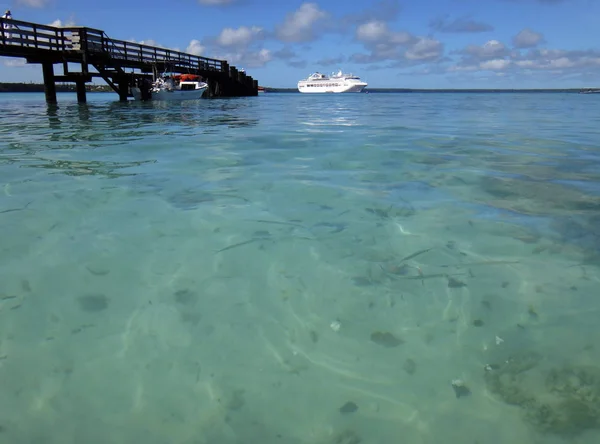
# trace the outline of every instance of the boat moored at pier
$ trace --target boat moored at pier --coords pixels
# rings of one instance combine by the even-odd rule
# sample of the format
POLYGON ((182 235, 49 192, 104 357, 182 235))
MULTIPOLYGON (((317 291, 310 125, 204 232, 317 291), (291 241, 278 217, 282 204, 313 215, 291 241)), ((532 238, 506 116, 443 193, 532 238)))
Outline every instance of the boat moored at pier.
POLYGON ((131 88, 132 94, 135 100, 195 100, 200 99, 208 88, 208 84, 202 81, 200 75, 190 74, 178 74, 176 75, 164 75, 155 80, 152 84, 143 83, 131 88))

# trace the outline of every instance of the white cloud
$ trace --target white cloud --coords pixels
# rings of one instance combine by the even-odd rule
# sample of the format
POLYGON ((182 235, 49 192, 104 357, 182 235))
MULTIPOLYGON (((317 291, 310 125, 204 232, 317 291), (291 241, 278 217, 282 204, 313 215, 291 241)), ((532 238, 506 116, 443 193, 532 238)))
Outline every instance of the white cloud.
MULTIPOLYGON (((315 41, 326 33, 335 34, 344 40, 353 34, 355 42, 365 47, 362 52, 344 57, 345 61, 365 64, 366 70, 378 67, 384 69, 398 68, 419 67, 423 74, 463 73, 470 76, 477 72, 477 78, 492 78, 530 73, 542 70, 552 74, 581 71, 587 73, 600 72, 600 51, 569 51, 539 49, 545 38, 541 33, 525 28, 512 38, 510 46, 497 39, 484 39, 480 45, 472 44, 460 50, 445 54, 443 39, 438 39, 430 35, 416 35, 401 29, 392 29, 391 23, 400 11, 398 0, 384 0, 379 3, 365 3, 364 10, 350 14, 343 11, 326 11, 314 2, 304 2, 297 9, 282 17, 279 23, 272 28, 264 28, 252 23, 222 29, 219 34, 191 41, 186 49, 188 53, 228 60, 233 65, 246 69, 264 66, 273 61, 279 61, 294 67, 306 66, 307 42, 315 41)), ((446 35, 457 33, 490 33, 494 31, 493 25, 481 22, 467 16, 452 19, 447 15, 429 23, 431 28, 446 35)), ((325 66, 342 62, 335 54, 324 54, 316 64, 325 66)), ((232 3, 238 0, 198 0, 206 4, 221 4, 232 3)))
MULTIPOLYGON (((561 57, 556 59, 552 60, 549 61, 549 66, 552 68, 569 68, 573 67, 577 64, 575 60, 572 60, 567 57, 561 57)), ((597 65, 600 60, 600 59, 596 57, 595 62, 597 65)), ((591 58, 587 60, 590 61, 594 62, 591 58)))
POLYGON ((27 7, 38 8, 42 8, 48 4, 50 2, 47 0, 17 0, 17 5, 22 5, 27 7))
POLYGON ((475 45, 470 45, 462 51, 463 54, 474 57, 480 59, 494 59, 508 55, 508 50, 504 44, 496 40, 490 40, 481 46, 475 45))
POLYGON ((389 30, 387 24, 381 21, 373 20, 358 26, 356 30, 356 38, 357 40, 366 44, 385 45, 405 45, 416 39, 409 33, 403 31, 399 32, 389 30))
POLYGON ((22 67, 26 65, 26 59, 18 58, 7 58, 2 61, 2 62, 4 66, 11 67, 22 67))
POLYGON ((390 32, 387 26, 387 24, 381 21, 374 20, 369 22, 359 25, 356 30, 356 38, 359 40, 364 42, 377 41, 381 40, 384 37, 388 36, 390 32))
POLYGON ((192 39, 184 52, 198 56, 204 56, 206 49, 199 40, 195 39, 192 39))
POLYGON ((411 60, 433 60, 439 58, 443 51, 443 44, 439 41, 432 38, 425 38, 419 37, 417 41, 410 47, 406 50, 405 55, 406 59, 411 60))
POLYGON ((49 26, 61 28, 59 27, 71 27, 76 26, 75 20, 71 19, 70 19, 63 23, 61 19, 57 19, 47 25, 49 26))
POLYGON ((315 26, 329 16, 328 13, 320 9, 316 3, 303 3, 295 12, 288 14, 282 24, 276 27, 275 34, 281 41, 288 42, 306 42, 315 39, 315 26))
POLYGON ((380 20, 371 20, 356 27, 355 37, 357 41, 363 44, 370 54, 354 54, 351 59, 358 63, 373 63, 387 60, 397 62, 414 64, 437 59, 443 54, 443 44, 439 41, 431 37, 425 37, 415 36, 408 32, 404 31, 396 31, 390 30, 387 24, 380 20))
POLYGON ((215 37, 208 37, 202 44, 199 40, 192 41, 188 47, 188 53, 190 49, 197 53, 202 52, 203 56, 219 59, 226 60, 233 65, 246 68, 259 67, 263 66, 275 58, 272 51, 263 47, 259 43, 266 38, 266 34, 263 28, 258 26, 241 26, 238 28, 233 28, 229 27, 225 28, 215 37))
POLYGON ((480 63, 479 68, 482 70, 500 71, 506 69, 510 65, 511 61, 504 59, 494 59, 492 60, 488 60, 480 63))
POLYGON ((518 61, 514 61, 514 64, 519 67, 524 68, 533 68, 535 64, 533 60, 516 60, 518 61))
POLYGON ((272 55, 270 50, 266 49, 263 48, 255 54, 256 58, 256 63, 260 64, 261 67, 272 59, 272 55))
MULTIPOLYGON (((598 72, 600 67, 600 50, 573 50, 541 49, 517 50, 509 51, 504 44, 494 39, 481 46, 471 45, 457 53, 462 55, 459 61, 445 68, 447 72, 460 72, 491 71, 497 73, 508 73, 524 75, 529 75, 535 71, 544 71, 560 77, 568 75, 573 72, 582 75, 592 72, 598 72)), ((529 36, 527 42, 522 40, 522 44, 532 45, 540 39, 529 36)))
POLYGON ((254 26, 250 27, 242 26, 236 29, 230 28, 223 29, 217 38, 216 43, 221 46, 227 47, 232 46, 243 47, 248 46, 256 39, 262 36, 264 30, 260 27, 254 26))
MULTIPOLYGON (((386 21, 397 15, 399 8, 399 0, 380 0, 378 3, 366 4, 365 10, 351 14, 338 12, 335 20, 329 20, 333 15, 322 9, 315 2, 304 2, 294 11, 284 16, 274 28, 268 29, 248 24, 236 28, 228 27, 215 36, 203 38, 201 43, 197 41, 204 53, 210 53, 211 57, 224 58, 233 63, 243 63, 247 66, 263 66, 271 61, 278 60, 294 67, 304 67, 307 62, 298 58, 298 54, 304 54, 306 50, 295 52, 289 45, 301 44, 315 40, 326 32, 344 35, 354 31, 356 26, 363 25, 368 22, 386 21), (269 47, 274 43, 284 43, 283 48, 269 47), (255 62, 250 58, 255 57, 255 62)), ((391 39, 390 44, 404 44, 409 41, 420 41, 408 33, 402 32, 392 33, 383 24, 384 34, 391 39)), ((419 47, 412 56, 416 59, 423 58, 423 53, 419 47)), ((374 31, 363 26, 361 31, 367 40, 367 33, 374 31)), ((392 46, 388 48, 382 48, 380 52, 391 51, 390 57, 394 57, 392 46)), ((377 22, 370 25, 377 26, 377 22)))
POLYGON ((531 48, 536 46, 544 41, 542 33, 538 33, 528 28, 525 28, 518 33, 513 39, 513 45, 517 48, 531 48))
POLYGON ((242 51, 218 54, 215 58, 220 59, 227 60, 230 64, 238 67, 238 69, 243 68, 256 68, 265 66, 269 62, 273 60, 273 55, 271 50, 263 48, 259 50, 246 52, 242 51))
POLYGON ((437 31, 445 33, 472 33, 489 32, 494 30, 493 26, 486 23, 475 20, 467 16, 458 17, 452 20, 451 21, 447 15, 435 19, 430 22, 430 27, 437 31))

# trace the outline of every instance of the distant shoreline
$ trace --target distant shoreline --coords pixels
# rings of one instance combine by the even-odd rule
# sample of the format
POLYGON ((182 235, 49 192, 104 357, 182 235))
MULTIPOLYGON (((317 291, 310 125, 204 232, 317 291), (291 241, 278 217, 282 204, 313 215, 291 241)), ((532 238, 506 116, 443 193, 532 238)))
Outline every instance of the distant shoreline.
MULTIPOLYGON (((400 88, 367 88, 364 92, 373 93, 578 93, 589 88, 538 89, 462 89, 458 88, 454 89, 447 88, 443 89, 422 89, 400 88)), ((44 92, 44 85, 36 83, 0 83, 0 93, 4 92, 8 93, 25 92, 44 92)), ((264 86, 265 93, 300 93, 296 88, 277 88, 264 86)), ((86 85, 87 92, 113 92, 109 85, 86 85)), ((57 92, 76 92, 76 88, 74 84, 57 84, 56 87, 57 92)))
MULTIPOLYGON (((373 93, 578 93, 583 90, 588 88, 575 88, 553 89, 458 89, 421 89, 399 88, 367 88, 364 92, 373 93)), ((266 93, 272 92, 291 93, 300 93, 296 88, 278 88, 264 87, 266 93)))
MULTIPOLYGON (((35 83, 0 83, 0 93, 33 92, 44 92, 44 85, 35 83)), ((112 92, 113 90, 107 85, 86 85, 86 92, 112 92)), ((76 92, 76 86, 73 84, 60 84, 60 83, 56 85, 56 92, 76 92)))

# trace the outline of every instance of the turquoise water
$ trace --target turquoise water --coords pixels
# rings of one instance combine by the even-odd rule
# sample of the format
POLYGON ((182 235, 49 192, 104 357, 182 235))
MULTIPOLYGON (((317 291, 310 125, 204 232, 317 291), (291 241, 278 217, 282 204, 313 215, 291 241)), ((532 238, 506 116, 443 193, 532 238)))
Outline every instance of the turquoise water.
POLYGON ((376 94, 311 96, 268 93, 259 97, 177 104, 118 103, 114 94, 89 94, 87 105, 78 105, 72 94, 59 94, 59 107, 47 107, 41 94, 2 94, 0 103, 0 442, 59 444, 155 443, 186 444, 598 443, 600 439, 600 324, 600 101, 591 94, 376 94))

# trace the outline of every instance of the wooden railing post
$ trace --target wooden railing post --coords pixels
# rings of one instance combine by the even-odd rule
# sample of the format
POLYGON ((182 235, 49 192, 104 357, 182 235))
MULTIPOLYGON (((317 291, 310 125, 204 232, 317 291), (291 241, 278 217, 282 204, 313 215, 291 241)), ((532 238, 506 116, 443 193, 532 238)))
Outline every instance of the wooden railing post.
POLYGON ((86 28, 82 28, 80 32, 80 36, 81 48, 86 54, 88 49, 87 40, 87 32, 86 28))
MULTIPOLYGON (((38 46, 38 41, 37 28, 36 24, 33 24, 32 28, 34 35, 34 46, 37 50, 38 46)), ((51 44, 51 41, 50 42, 51 44)))

